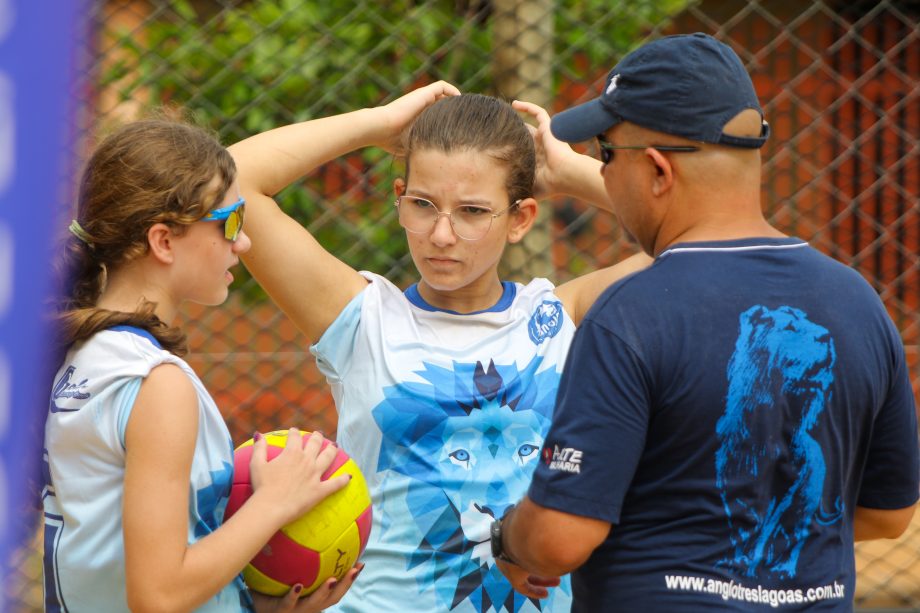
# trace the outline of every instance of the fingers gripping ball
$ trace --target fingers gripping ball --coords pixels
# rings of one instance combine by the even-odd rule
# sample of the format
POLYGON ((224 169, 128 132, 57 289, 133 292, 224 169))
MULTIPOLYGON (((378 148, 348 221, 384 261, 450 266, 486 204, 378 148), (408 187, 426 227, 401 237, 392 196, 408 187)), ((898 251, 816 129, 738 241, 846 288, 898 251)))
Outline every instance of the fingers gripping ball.
MULTIPOLYGON (((244 580, 253 591, 280 597, 287 593, 293 585, 299 583, 305 586, 301 596, 309 595, 332 576, 340 580, 354 564, 367 545, 372 519, 370 495, 364 478, 355 462, 340 449, 331 467, 321 476, 323 480, 347 473, 353 477, 344 488, 325 499, 305 515, 281 528, 268 542, 243 571, 244 580)), ((229 519, 253 493, 250 478, 250 461, 253 449, 253 439, 237 447, 234 456, 234 477, 231 491, 224 518, 229 519)), ((269 462, 285 448, 288 430, 265 433, 269 462)), ((309 436, 309 432, 300 431, 303 436, 309 436)), ((323 447, 330 443, 324 440, 323 447)))

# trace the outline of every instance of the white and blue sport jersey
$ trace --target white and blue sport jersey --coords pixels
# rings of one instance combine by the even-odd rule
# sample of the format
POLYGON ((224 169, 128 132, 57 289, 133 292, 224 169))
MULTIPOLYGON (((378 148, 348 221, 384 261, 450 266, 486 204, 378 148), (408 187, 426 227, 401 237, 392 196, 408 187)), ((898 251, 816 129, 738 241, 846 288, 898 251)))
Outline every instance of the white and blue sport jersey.
POLYGON ((424 302, 414 285, 404 293, 381 276, 361 273, 371 282, 350 302, 312 350, 331 387, 339 414, 338 444, 358 463, 371 489, 374 516, 362 575, 334 610, 354 612, 425 611, 484 612, 570 611, 571 599, 568 579, 544 601, 531 601, 514 591, 495 565, 489 545, 489 524, 525 494, 551 420, 561 372, 575 328, 549 282, 540 278, 526 285, 505 282, 503 296, 491 309, 466 315, 436 309, 424 302))
MULTIPOLYGON (((199 397, 198 433, 190 478, 188 526, 189 545, 216 530, 221 523, 232 480, 233 445, 226 424, 202 382, 185 361, 165 350, 145 330, 122 326, 100 332, 70 350, 54 380, 45 432, 45 488, 43 495, 45 534, 45 611, 50 612, 92 612, 127 611, 122 511, 125 464, 125 430, 142 381, 158 364, 173 363, 187 373, 199 397)), ((225 613, 251 609, 251 598, 239 577, 197 611, 225 613)))

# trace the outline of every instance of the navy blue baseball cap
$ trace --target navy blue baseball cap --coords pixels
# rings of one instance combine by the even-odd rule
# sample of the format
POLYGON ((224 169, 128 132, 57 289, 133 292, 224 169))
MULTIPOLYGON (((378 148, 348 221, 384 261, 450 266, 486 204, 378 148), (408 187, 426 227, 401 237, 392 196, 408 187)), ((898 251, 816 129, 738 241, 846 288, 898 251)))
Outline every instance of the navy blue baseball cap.
POLYGON ((702 142, 746 148, 760 148, 769 137, 769 125, 763 120, 760 137, 742 137, 723 133, 724 125, 745 109, 754 109, 764 116, 751 80, 740 59, 730 47, 703 33, 665 37, 646 44, 625 56, 608 74, 604 92, 600 97, 557 114, 551 118, 551 133, 563 142, 579 142, 593 138, 619 123, 626 121, 651 130, 702 142))

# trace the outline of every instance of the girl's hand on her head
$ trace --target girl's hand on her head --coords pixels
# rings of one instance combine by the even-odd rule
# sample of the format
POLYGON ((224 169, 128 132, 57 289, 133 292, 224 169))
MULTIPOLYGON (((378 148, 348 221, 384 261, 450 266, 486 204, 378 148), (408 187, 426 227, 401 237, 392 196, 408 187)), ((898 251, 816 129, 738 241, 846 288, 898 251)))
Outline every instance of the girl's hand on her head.
POLYGON ((322 450, 323 436, 318 432, 314 432, 304 439, 297 428, 291 428, 288 433, 285 449, 269 462, 267 458, 267 441, 257 433, 250 465, 251 480, 254 492, 253 496, 269 502, 265 506, 277 514, 280 527, 300 517, 330 495, 342 489, 350 481, 351 475, 342 475, 323 481, 320 477, 331 465, 337 454, 337 448, 331 442, 322 450))
POLYGON ((255 593, 252 594, 255 608, 258 613, 316 613, 339 602, 344 595, 353 584, 358 575, 364 567, 364 563, 359 563, 348 571, 342 580, 338 581, 333 578, 329 579, 314 592, 305 598, 299 598, 300 589, 302 586, 295 585, 284 597, 275 598, 255 593))
POLYGON ((567 161, 578 155, 569 145, 555 138, 550 131, 550 117, 546 110, 535 104, 518 100, 514 100, 511 106, 517 110, 526 113, 536 120, 536 127, 528 125, 534 139, 537 163, 534 190, 535 197, 545 197, 561 193, 567 193, 565 174, 567 161))
POLYGON ((460 95, 460 91, 453 85, 445 81, 439 81, 429 85, 415 89, 391 102, 376 109, 381 115, 382 131, 378 140, 374 144, 392 153, 402 153, 402 142, 403 134, 422 111, 438 100, 447 96, 460 95))

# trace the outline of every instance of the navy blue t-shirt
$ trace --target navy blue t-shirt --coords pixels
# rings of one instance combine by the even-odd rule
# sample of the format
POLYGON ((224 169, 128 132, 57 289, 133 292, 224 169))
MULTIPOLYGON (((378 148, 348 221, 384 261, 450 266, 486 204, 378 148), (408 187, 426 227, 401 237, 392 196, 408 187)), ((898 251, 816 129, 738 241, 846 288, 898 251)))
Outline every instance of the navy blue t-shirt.
POLYGON ((853 518, 856 506, 900 510, 918 499, 918 444, 915 406, 901 339, 878 296, 859 274, 793 238, 677 244, 660 255, 652 266, 610 287, 588 313, 575 336, 564 371, 555 414, 528 497, 542 506, 614 523, 609 537, 572 576, 577 611, 656 611, 810 607, 837 611, 852 609, 854 582, 853 518))

